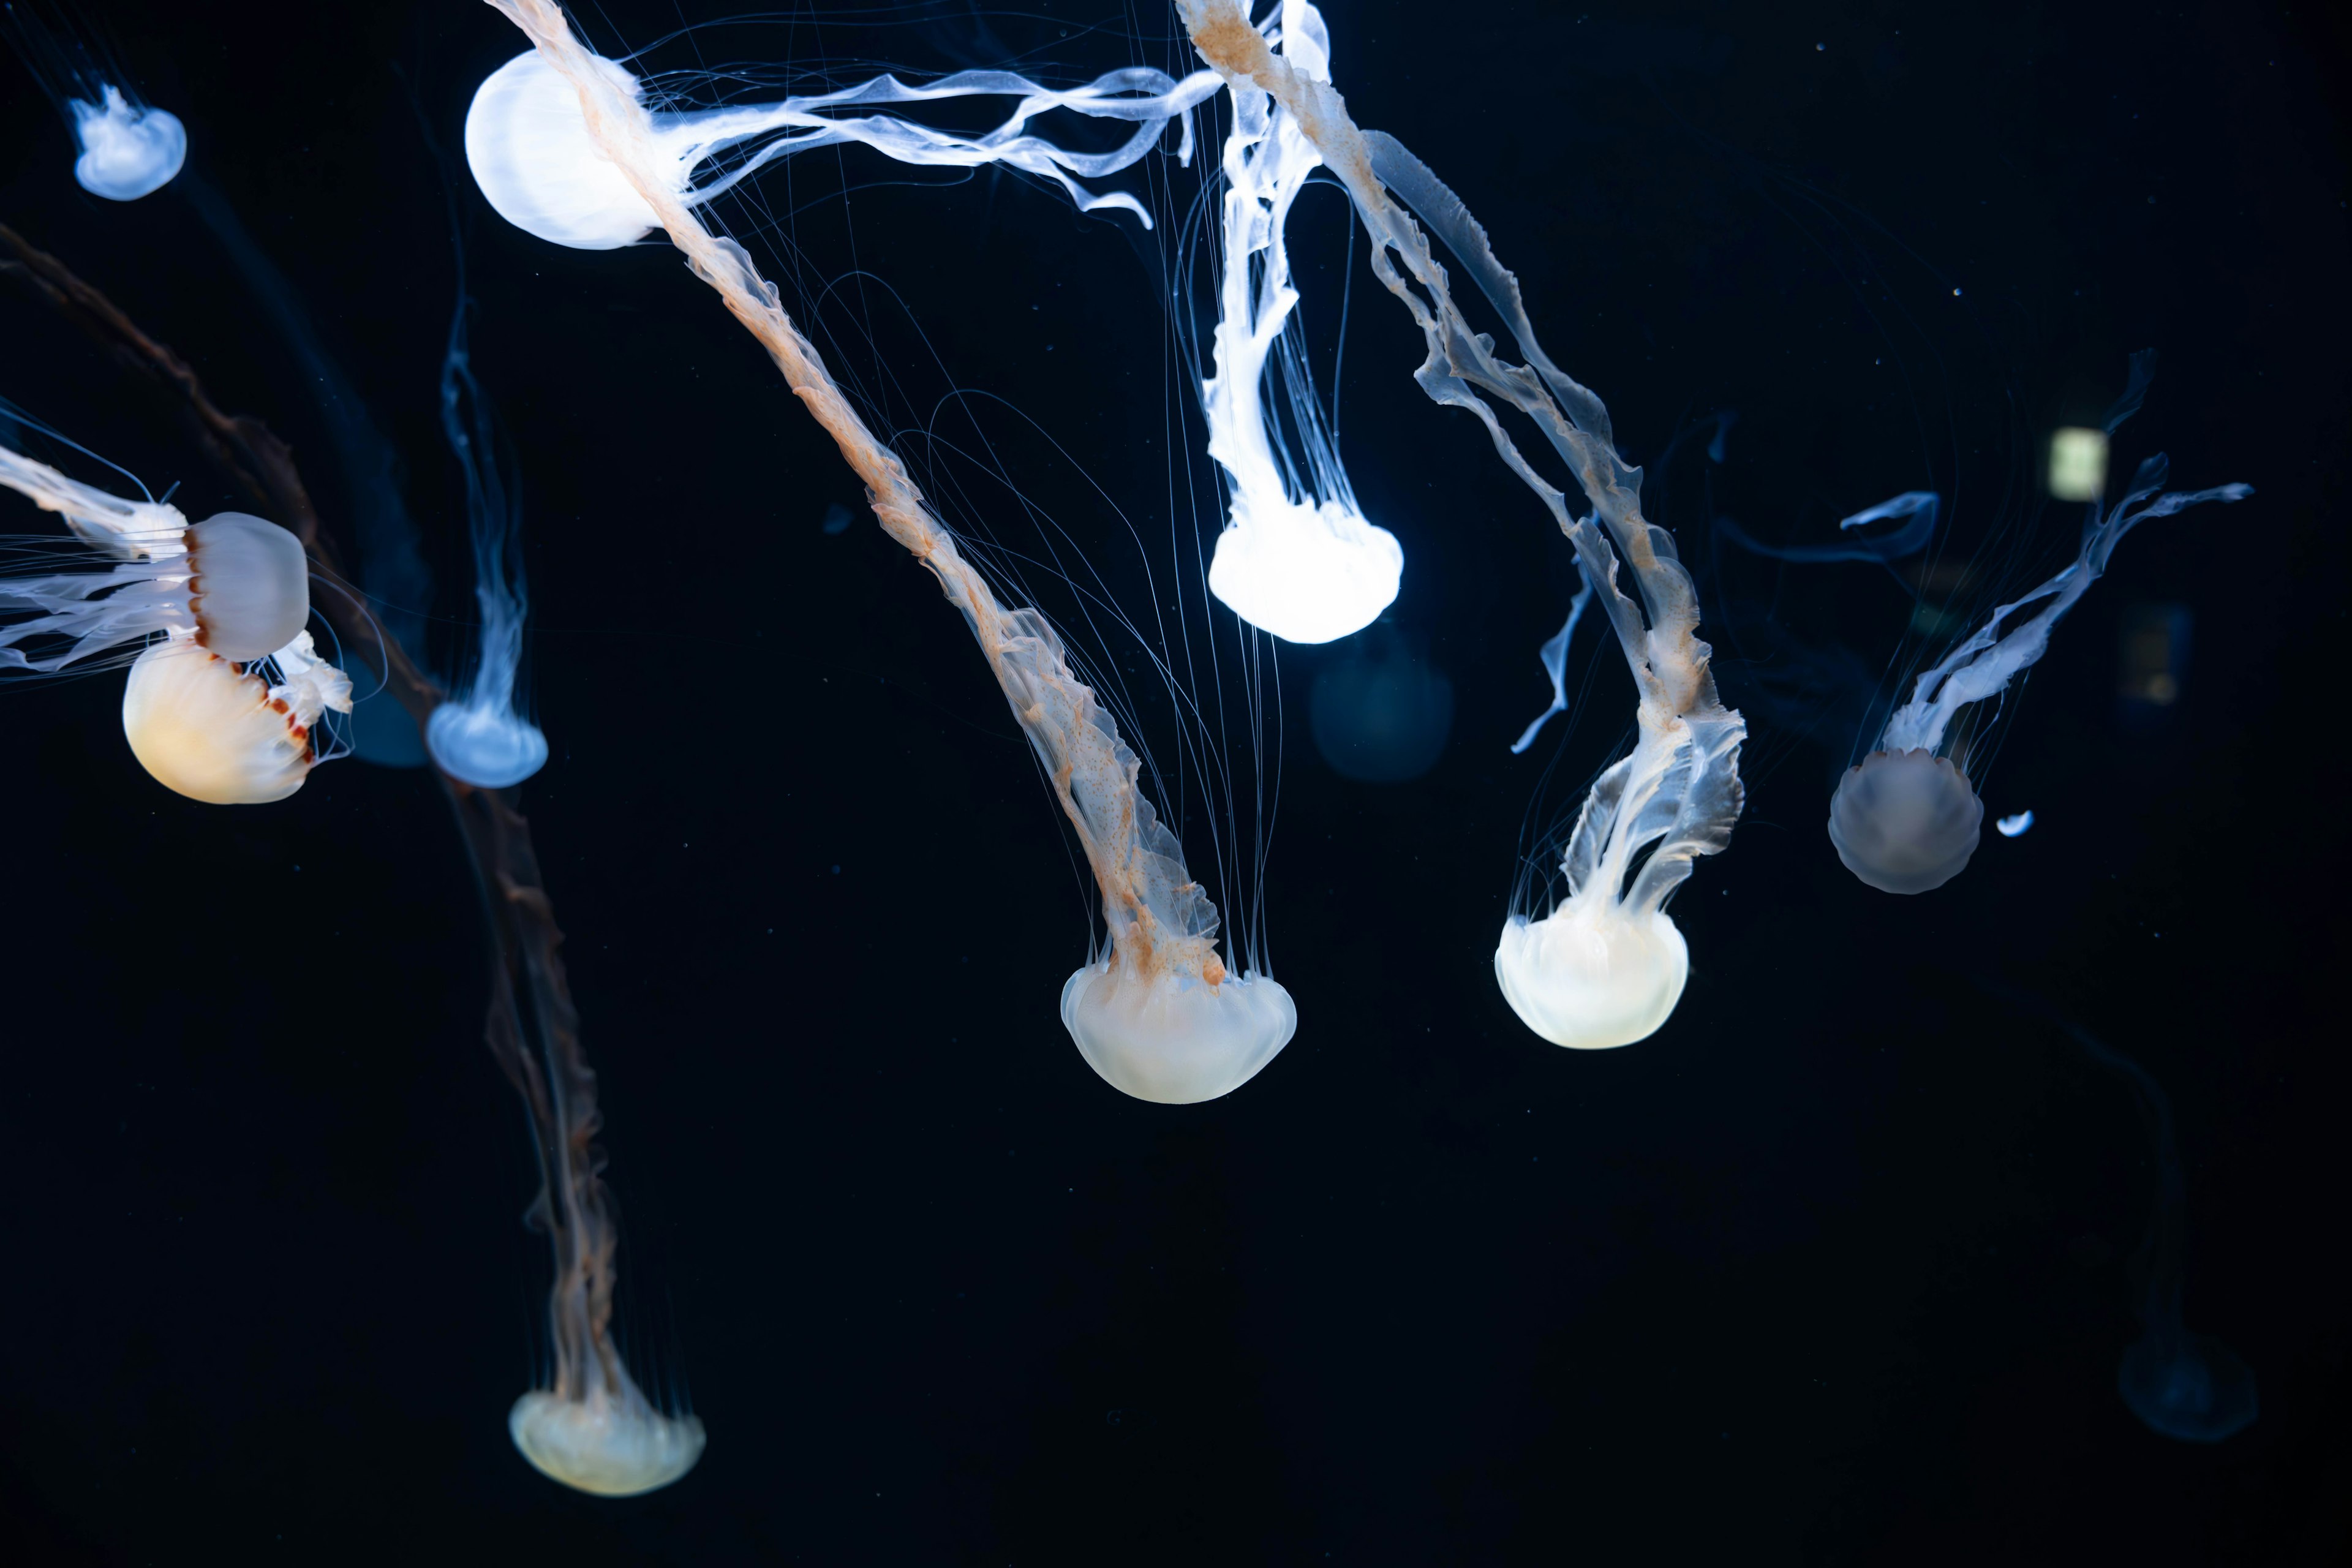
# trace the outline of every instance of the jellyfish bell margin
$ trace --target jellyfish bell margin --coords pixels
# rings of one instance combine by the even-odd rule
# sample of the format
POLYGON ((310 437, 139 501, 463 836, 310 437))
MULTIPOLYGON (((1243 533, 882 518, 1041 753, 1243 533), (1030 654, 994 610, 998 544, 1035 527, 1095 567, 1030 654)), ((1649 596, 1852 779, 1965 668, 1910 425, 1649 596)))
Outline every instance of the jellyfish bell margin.
POLYGON ((1112 952, 1074 973, 1063 989, 1059 1011, 1082 1056, 1105 1081, 1131 1098, 1167 1104, 1192 1104, 1222 1097, 1247 1083, 1287 1044, 1297 1031, 1297 1011, 1288 991, 1269 977, 1250 973, 1236 979, 1214 964, 1200 978, 1166 969, 1147 975, 1112 952))
POLYGON ((1921 748, 1894 752, 1874 752, 1845 773, 1833 795, 1827 830, 1842 863, 1866 885, 1890 894, 1909 895, 1937 889, 1964 870, 1979 842, 1983 806, 1967 775, 1949 759, 1921 748))
POLYGON ((539 1389, 521 1395, 509 1413, 509 1436, 517 1449, 534 1468, 556 1482, 593 1495, 616 1498, 641 1495, 674 1483, 695 1467, 708 1441, 702 1423, 692 1415, 667 1416, 656 1410, 619 1368, 617 1391, 595 1381, 583 1398, 539 1389))

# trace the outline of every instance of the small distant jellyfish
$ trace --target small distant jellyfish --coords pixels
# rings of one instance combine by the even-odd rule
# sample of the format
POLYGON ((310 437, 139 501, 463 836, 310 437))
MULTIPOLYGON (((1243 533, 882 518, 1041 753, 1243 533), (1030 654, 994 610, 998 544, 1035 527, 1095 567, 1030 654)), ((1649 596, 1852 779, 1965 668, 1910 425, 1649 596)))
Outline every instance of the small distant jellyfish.
POLYGON ((1177 0, 1194 48, 1236 89, 1250 84, 1278 101, 1348 192, 1371 241, 1372 270, 1422 328, 1427 355, 1414 379, 1436 401, 1478 416, 1505 461, 1538 497, 1575 547, 1580 570, 1601 600, 1636 683, 1638 735, 1633 753, 1603 771, 1583 805, 1559 868, 1568 892, 1548 914, 1514 909, 1495 955, 1497 982, 1515 1011, 1539 1036, 1562 1046, 1596 1049, 1629 1044, 1652 1035, 1675 1009, 1688 973, 1687 948, 1664 907, 1700 856, 1725 848, 1745 798, 1737 770, 1745 721, 1720 703, 1698 628, 1696 592, 1667 534, 1640 514, 1641 474, 1619 457, 1607 409, 1597 395, 1557 367, 1538 342, 1517 286, 1458 196, 1392 136, 1358 128, 1324 68, 1328 41, 1298 0, 1285 0, 1282 56, 1230 0, 1177 0), (1593 508, 1591 516, 1572 517, 1564 491, 1541 477, 1506 430, 1490 397, 1531 419, 1593 508), (1459 310, 1431 239, 1441 240, 1501 318, 1525 363, 1512 365, 1459 310), (1620 569, 1631 571, 1640 604, 1619 588, 1620 569))
POLYGON ((1996 823, 1997 830, 2002 837, 2013 838, 2021 836, 2034 825, 2035 818, 2032 811, 2029 809, 2024 811, 2000 818, 1996 823))
MULTIPOLYGON (((1402 551, 1393 534, 1364 519, 1355 499, 1310 375, 1297 321, 1284 230, 1295 199, 1323 159, 1290 112, 1255 83, 1233 82, 1234 121, 1223 149, 1223 270, 1213 349, 1215 374, 1202 384, 1210 455, 1223 468, 1231 498, 1230 524, 1217 539, 1208 580, 1213 593, 1245 621, 1287 641, 1316 645, 1349 636, 1371 624, 1398 595, 1402 551), (1261 397, 1270 383, 1298 437, 1296 455, 1261 397)), ((1286 0, 1268 19, 1280 21, 1279 47, 1297 71, 1328 83, 1328 32, 1315 5, 1286 0)))
POLYGON ((79 152, 75 165, 76 181, 90 194, 117 202, 134 202, 170 183, 184 165, 188 141, 183 121, 168 111, 149 105, 126 85, 128 77, 110 62, 102 63, 105 51, 83 41, 70 28, 47 26, 31 11, 12 4, 0 7, 0 22, 41 87, 71 128, 79 152))
POLYGON ((2144 1237, 2133 1262, 2137 1311, 2144 1334, 2123 1352, 2117 1373, 2118 1392, 2131 1412, 2159 1435, 2184 1442, 2218 1443, 2252 1424, 2259 1411, 2255 1375, 2240 1356, 2219 1340, 2186 1329, 2182 1310, 2187 1214, 2185 1182, 2168 1099, 2147 1069, 2068 1020, 2061 1026, 2095 1061, 2126 1079, 2148 1127, 2158 1160, 2158 1189, 2144 1237))
MULTIPOLYGON (((1948 728, 1964 707, 2000 694, 2046 651, 2051 630, 2102 574, 2116 545, 2137 523, 2210 500, 2234 502, 2253 493, 2247 484, 2231 484, 2192 492, 2162 492, 2168 468, 2159 453, 2142 463, 2126 495, 2103 515, 2101 497, 2091 498, 2079 553, 2073 563, 2019 599, 1996 608, 1985 625, 1918 677, 1910 700, 1894 711, 1872 752, 1844 774, 1832 795, 1828 832, 1842 862, 1867 885, 1891 894, 1931 891, 1960 873, 1977 847, 1983 810, 1962 758, 1948 755, 1948 728), (2005 634, 2003 625, 2014 612, 2038 602, 2042 608, 2005 634)), ((2108 436, 2139 408, 2153 374, 2154 351, 2133 354, 2128 385, 2107 418, 2108 436)))
POLYGON ((122 709, 125 734, 134 756, 152 776, 179 795, 210 804, 260 804, 283 799, 301 787, 312 767, 334 754, 319 745, 322 716, 351 711, 351 684, 342 672, 320 658, 309 634, 308 559, 295 536, 257 516, 224 511, 193 526, 168 502, 126 501, 9 448, 0 447, 0 482, 64 519, 79 543, 51 537, 13 540, 19 559, 71 569, 0 575, 0 616, 22 613, 27 617, 0 624, 0 669, 54 674, 104 666, 100 656, 143 645, 131 662, 122 709))
POLYGON ((544 734, 517 707, 527 601, 519 533, 518 502, 499 468, 498 427, 470 364, 467 328, 471 301, 466 295, 461 264, 457 306, 447 342, 440 387, 441 422, 464 477, 480 622, 472 673, 431 714, 425 728, 425 742, 436 765, 454 778, 486 790, 510 787, 538 773, 550 754, 544 734))
MULTIPOLYGON (((1230 1093, 1261 1071, 1296 1034, 1297 1008, 1285 987, 1253 968, 1234 975, 1217 952, 1218 911, 1184 866, 1181 847, 1137 785, 1140 763, 1092 689, 1076 678, 1056 632, 1035 609, 1008 609, 927 505, 897 457, 872 434, 740 246, 710 234, 694 210, 714 188, 688 188, 685 177, 719 126, 800 123, 777 106, 665 120, 649 112, 635 78, 583 46, 553 0, 492 0, 535 44, 537 66, 500 68, 511 89, 535 80, 528 116, 478 95, 468 122, 468 159, 502 215, 568 213, 555 230, 587 233, 585 203, 604 200, 601 233, 618 234, 613 188, 628 192, 645 215, 629 237, 657 225, 764 349, 866 486, 871 507, 886 531, 924 565, 965 619, 1079 840, 1096 879, 1108 944, 1064 984, 1060 1016, 1083 1057, 1108 1083, 1136 1099, 1191 1104, 1230 1093)), ((1214 78, 1177 85, 1160 72, 1113 73, 1127 89, 1159 91, 1155 100, 1107 100, 1045 92, 999 72, 962 72, 928 90, 936 97, 979 90, 1031 92, 1013 131, 1037 105, 1150 121, 1117 157, 1139 158, 1166 120, 1215 89, 1214 78)), ((1057 152, 1024 149, 1005 132, 968 142, 891 121, 835 121, 816 117, 810 139, 863 141, 902 157, 907 145, 955 146, 939 161, 1083 167, 1057 152)), ((923 92, 882 78, 854 101, 901 101, 923 92)))

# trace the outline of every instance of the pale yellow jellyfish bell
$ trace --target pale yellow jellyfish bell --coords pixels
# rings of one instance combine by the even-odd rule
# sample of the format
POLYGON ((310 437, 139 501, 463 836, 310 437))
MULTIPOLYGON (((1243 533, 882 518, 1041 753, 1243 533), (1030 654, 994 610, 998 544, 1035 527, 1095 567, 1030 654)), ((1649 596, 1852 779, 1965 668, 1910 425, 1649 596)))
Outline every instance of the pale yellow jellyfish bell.
MULTIPOLYGON (((659 217, 593 139, 573 83, 533 48, 516 57, 483 80, 470 106, 464 132, 467 162, 481 191, 502 218, 541 238, 576 249, 610 249, 630 245, 661 226, 659 217)), ((585 58, 635 102, 640 100, 641 86, 619 63, 583 52, 585 58)), ((691 167, 672 153, 658 160, 676 175, 674 188, 683 190, 691 167)))
POLYGON ((707 1439, 702 1423, 693 1415, 667 1416, 656 1411, 616 1364, 620 1386, 610 1391, 597 1379, 583 1397, 572 1399, 558 1392, 534 1391, 520 1396, 509 1413, 509 1434, 517 1448, 536 1469, 559 1483, 598 1496, 625 1497, 653 1491, 677 1480, 695 1466, 707 1439))
POLYGON ((275 684, 211 651, 195 638, 174 636, 151 646, 133 662, 123 701, 123 727, 134 755, 150 774, 174 793, 212 805, 263 804, 286 798, 300 788, 320 755, 313 734, 323 710, 350 711, 350 680, 339 670, 317 658, 308 631, 300 631, 270 658, 284 679, 275 684))
POLYGON ((1286 990, 1268 976, 1233 977, 1213 955, 1200 978, 1169 969, 1148 976, 1113 952, 1071 974, 1062 993, 1060 1016, 1084 1058, 1108 1083, 1134 1098, 1169 1104, 1192 1104, 1228 1094, 1254 1078, 1287 1043, 1297 1029, 1297 1007, 1286 990))

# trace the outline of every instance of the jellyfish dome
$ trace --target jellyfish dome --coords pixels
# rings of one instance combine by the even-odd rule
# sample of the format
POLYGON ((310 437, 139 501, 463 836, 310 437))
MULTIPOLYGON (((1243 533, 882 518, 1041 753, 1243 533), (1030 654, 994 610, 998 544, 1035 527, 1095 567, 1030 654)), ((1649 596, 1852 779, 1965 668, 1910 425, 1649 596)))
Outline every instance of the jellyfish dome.
POLYGON ((544 765, 550 752, 543 732, 535 725, 514 715, 503 703, 487 706, 447 701, 435 709, 426 725, 425 741, 436 765, 454 777, 480 788, 506 788, 532 776, 544 765))
POLYGON ((149 647, 133 663, 123 700, 123 727, 133 754, 151 775, 175 793, 209 805, 266 804, 285 798, 300 788, 318 756, 311 734, 324 709, 349 711, 350 682, 341 671, 317 658, 307 630, 272 656, 284 679, 274 686, 188 637, 173 637, 149 647))
MULTIPOLYGON (((619 168, 596 148, 572 83, 534 49, 520 54, 485 79, 474 97, 465 125, 465 144, 468 165, 485 196, 502 217, 536 237, 573 248, 607 249, 628 246, 659 226, 660 219, 619 168)), ((594 67, 634 101, 641 100, 641 83, 617 62, 591 55, 594 67)), ((672 157, 677 189, 684 189, 692 164, 672 157)))
POLYGON ((69 103, 80 152, 75 165, 76 181, 91 194, 118 202, 134 201, 157 190, 175 177, 184 163, 188 140, 182 121, 164 110, 131 104, 118 87, 105 83, 99 103, 75 99, 69 103))
POLYGON ((2221 1442, 2252 1423, 2259 1413, 2255 1375, 2237 1353, 2212 1337, 2176 1328, 2170 1333, 2150 1333, 2126 1349, 2118 1372, 2118 1392, 2132 1412, 2158 1434, 2182 1442, 2221 1442))
POLYGON ((1938 888, 1963 871, 1979 841, 1983 807, 1966 774, 1950 760, 1921 748, 1896 752, 1874 752, 1845 773, 1832 796, 1828 830, 1842 863, 1866 885, 1892 894, 1916 894, 1938 888))
POLYGON ((1207 580, 1216 596, 1244 620, 1291 643, 1321 644, 1349 636, 1372 623, 1397 598, 1403 563, 1402 546, 1392 533, 1367 521, 1349 505, 1340 500, 1289 501, 1276 494, 1253 496, 1236 488, 1233 525, 1219 534, 1207 580))
POLYGON ((1268 977, 1254 974, 1234 978, 1212 963, 1215 980, 1173 973, 1146 977, 1113 954, 1075 972, 1063 988, 1060 1016, 1083 1057, 1108 1083, 1134 1098, 1169 1104, 1192 1104, 1228 1094, 1252 1079, 1291 1039, 1298 1023, 1296 1006, 1286 989, 1268 977))
POLYGON ((1507 1001, 1535 1033, 1552 1043, 1576 1049, 1601 1049, 1636 1043, 1655 1033, 1674 1012, 1687 981, 1688 956, 1685 940, 1663 910, 1631 917, 1596 904, 1579 909, 1572 903, 1549 918, 1533 921, 1517 915, 1505 926, 1495 958, 1496 978, 1507 1001))
POLYGON ((639 1495, 668 1485, 694 1468, 707 1442, 703 1424, 693 1415, 668 1416, 657 1412, 622 1372, 617 1393, 593 1382, 586 1397, 574 1399, 544 1390, 527 1393, 511 1408, 509 1424, 511 1441, 532 1467, 560 1483, 593 1495, 617 1497, 639 1495))

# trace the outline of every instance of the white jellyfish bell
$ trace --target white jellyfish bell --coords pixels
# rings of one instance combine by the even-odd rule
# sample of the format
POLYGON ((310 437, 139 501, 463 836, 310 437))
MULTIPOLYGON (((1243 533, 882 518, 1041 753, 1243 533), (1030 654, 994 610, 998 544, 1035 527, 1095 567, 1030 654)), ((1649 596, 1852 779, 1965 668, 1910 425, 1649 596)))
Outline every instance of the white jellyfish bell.
POLYGON ((351 710, 349 679, 319 657, 305 626, 310 613, 307 558, 296 537, 262 518, 223 512, 193 526, 169 503, 124 500, 0 447, 0 483, 64 518, 79 544, 52 537, 12 542, 17 561, 51 568, 69 555, 74 569, 24 571, 0 575, 0 616, 23 615, 0 626, 0 669, 50 675, 100 666, 102 656, 144 643, 131 664, 121 712, 131 751, 150 774, 175 793, 211 804, 258 804, 282 799, 298 790, 323 754, 316 733, 324 712, 351 710))
POLYGON ((72 131, 79 152, 75 166, 76 181, 89 193, 119 203, 138 200, 173 180, 184 163, 188 142, 184 125, 175 115, 146 103, 127 83, 128 78, 98 45, 80 37, 71 26, 51 26, 28 8, 0 5, 0 26, 72 131))

